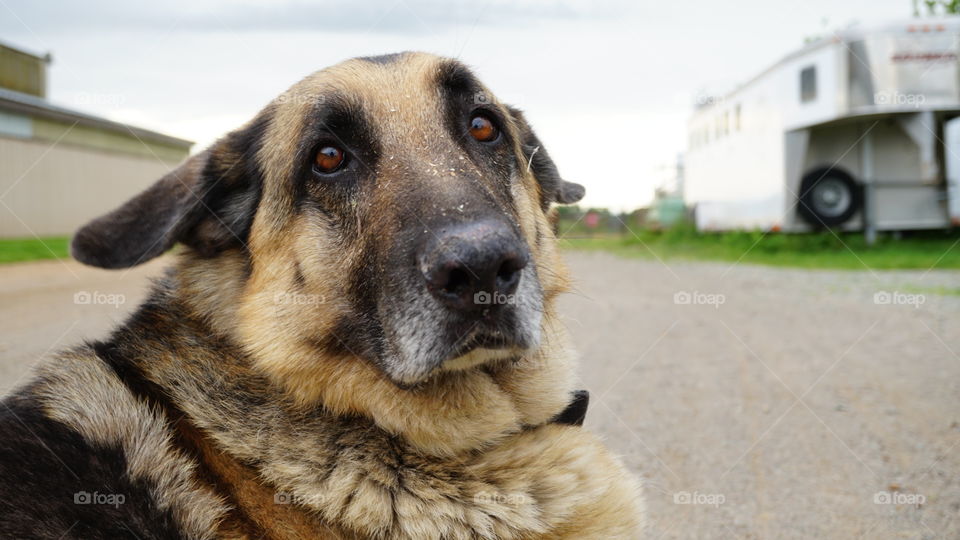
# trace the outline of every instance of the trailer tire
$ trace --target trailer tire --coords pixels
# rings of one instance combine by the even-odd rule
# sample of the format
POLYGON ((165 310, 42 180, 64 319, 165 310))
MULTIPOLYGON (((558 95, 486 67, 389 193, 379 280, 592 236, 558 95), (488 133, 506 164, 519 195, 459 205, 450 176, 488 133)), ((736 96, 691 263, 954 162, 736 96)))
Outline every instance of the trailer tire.
POLYGON ((811 225, 817 228, 839 226, 849 220, 863 207, 863 190, 861 185, 857 183, 851 175, 841 170, 826 167, 811 170, 802 179, 797 209, 800 216, 811 225))

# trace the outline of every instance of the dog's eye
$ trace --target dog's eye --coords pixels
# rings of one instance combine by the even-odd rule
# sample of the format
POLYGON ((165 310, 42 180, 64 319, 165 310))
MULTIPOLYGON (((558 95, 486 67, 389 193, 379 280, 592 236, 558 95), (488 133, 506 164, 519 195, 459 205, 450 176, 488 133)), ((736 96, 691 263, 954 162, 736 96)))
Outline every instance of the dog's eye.
POLYGON ((480 114, 475 114, 470 121, 469 132, 475 139, 481 142, 491 142, 496 140, 499 136, 499 130, 487 116, 480 114))
POLYGON ((315 157, 314 166, 317 171, 324 174, 330 174, 342 167, 346 160, 346 155, 342 149, 338 147, 330 145, 323 145, 317 152, 315 157))

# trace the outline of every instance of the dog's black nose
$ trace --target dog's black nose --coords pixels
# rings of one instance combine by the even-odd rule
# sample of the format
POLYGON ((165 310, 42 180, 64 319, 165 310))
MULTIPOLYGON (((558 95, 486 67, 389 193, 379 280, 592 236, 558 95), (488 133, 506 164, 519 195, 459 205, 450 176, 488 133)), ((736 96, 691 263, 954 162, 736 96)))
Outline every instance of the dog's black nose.
POLYGON ((461 225, 431 234, 418 258, 421 271, 432 294, 451 308, 461 311, 483 310, 498 305, 512 303, 524 268, 529 262, 529 250, 510 226, 498 221, 486 220, 461 225))

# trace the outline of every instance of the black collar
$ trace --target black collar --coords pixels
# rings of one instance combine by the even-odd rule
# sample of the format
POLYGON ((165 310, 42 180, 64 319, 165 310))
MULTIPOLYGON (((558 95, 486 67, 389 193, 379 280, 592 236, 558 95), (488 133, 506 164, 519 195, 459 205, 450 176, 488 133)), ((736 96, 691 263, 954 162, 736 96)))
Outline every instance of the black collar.
POLYGON ((553 418, 549 423, 552 423, 581 426, 585 418, 589 402, 589 392, 586 390, 578 390, 573 392, 571 401, 565 409, 553 418))

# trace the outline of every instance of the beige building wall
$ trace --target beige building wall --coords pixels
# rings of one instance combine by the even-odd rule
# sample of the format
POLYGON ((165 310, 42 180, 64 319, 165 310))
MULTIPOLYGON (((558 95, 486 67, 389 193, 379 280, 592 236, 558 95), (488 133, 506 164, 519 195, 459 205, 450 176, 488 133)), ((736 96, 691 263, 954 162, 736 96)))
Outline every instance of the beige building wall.
POLYGON ((187 151, 182 151, 180 156, 161 152, 159 156, 112 152, 73 145, 69 143, 0 137, 0 237, 64 236, 72 234, 79 227, 91 219, 112 209, 142 190, 176 166, 187 151))

